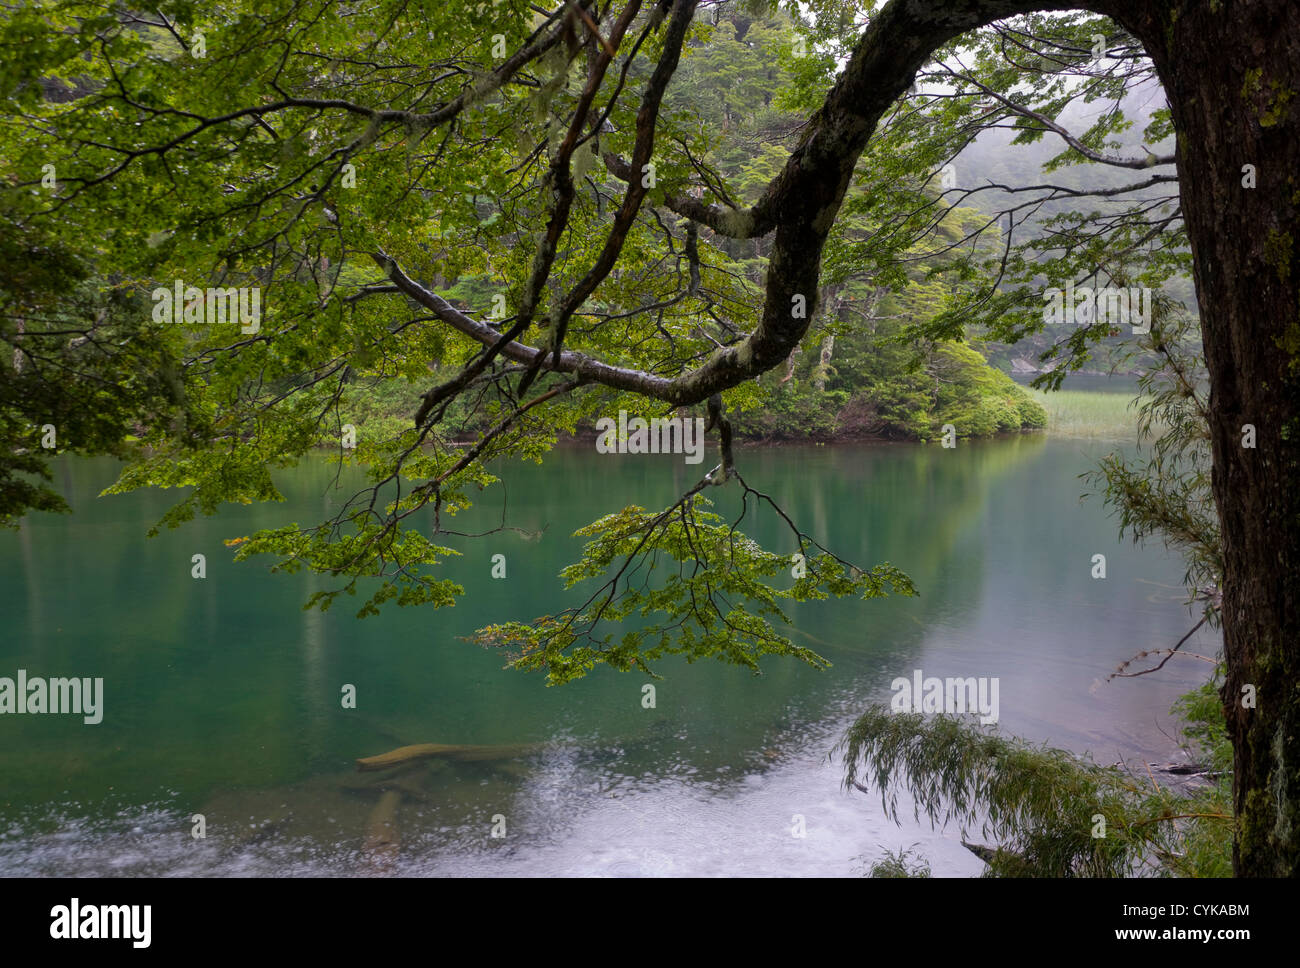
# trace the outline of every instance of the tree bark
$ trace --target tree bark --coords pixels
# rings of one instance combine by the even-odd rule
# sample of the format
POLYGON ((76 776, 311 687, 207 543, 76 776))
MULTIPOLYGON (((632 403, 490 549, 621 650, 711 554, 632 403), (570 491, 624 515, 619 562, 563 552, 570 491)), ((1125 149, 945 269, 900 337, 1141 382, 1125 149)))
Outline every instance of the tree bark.
POLYGON ((788 382, 793 378, 796 366, 796 358, 801 350, 801 344, 796 344, 787 360, 786 371, 784 377, 779 381, 779 385, 783 385, 788 382))
POLYGON ((1222 621, 1227 672, 1222 697, 1235 753, 1234 798, 1238 825, 1233 864, 1237 876, 1295 876, 1300 873, 1300 485, 1300 264, 1295 249, 1300 240, 1300 6, 1293 0, 1241 0, 1219 4, 1186 2, 1133 5, 1112 15, 1142 40, 1161 74, 1178 134, 1177 162, 1182 206, 1192 248, 1205 354, 1211 381, 1210 408, 1214 493, 1221 523, 1224 554, 1222 621), (1246 187, 1245 165, 1254 166, 1255 188, 1246 187), (1254 446, 1250 448, 1247 424, 1254 427, 1254 446))
POLYGON ((833 353, 834 341, 834 333, 827 333, 821 343, 819 364, 812 383, 819 392, 825 392, 825 386, 833 353))

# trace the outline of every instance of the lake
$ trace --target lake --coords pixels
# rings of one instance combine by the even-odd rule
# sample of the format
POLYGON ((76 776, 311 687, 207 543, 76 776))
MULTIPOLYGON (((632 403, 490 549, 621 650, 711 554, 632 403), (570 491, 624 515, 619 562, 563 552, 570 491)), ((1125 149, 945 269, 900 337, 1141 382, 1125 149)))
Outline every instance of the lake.
MULTIPOLYGON (((327 613, 300 608, 312 591, 335 586, 322 576, 269 574, 266 560, 234 564, 224 541, 273 524, 319 522, 353 493, 323 458, 277 474, 285 503, 232 507, 151 539, 144 534, 176 497, 166 490, 96 498, 116 476, 115 461, 59 458, 54 472, 75 513, 31 515, 17 532, 0 533, 0 675, 103 677, 103 722, 90 726, 74 715, 0 715, 0 874, 21 876, 158 875, 791 875, 854 876, 885 850, 915 845, 937 875, 978 875, 984 865, 959 844, 959 830, 884 819, 878 797, 842 789, 843 766, 826 756, 858 711, 889 700, 896 676, 998 677, 1001 731, 1090 754, 1101 763, 1136 757, 1162 763, 1174 757, 1172 700, 1208 677, 1209 664, 1176 657, 1157 675, 1102 681, 1140 649, 1171 647, 1191 626, 1176 555, 1118 540, 1115 523, 1077 477, 1115 445, 1035 436, 939 445, 742 447, 737 461, 748 482, 780 502, 811 535, 859 566, 891 561, 915 580, 920 597, 796 605, 794 638, 834 663, 827 672, 769 657, 760 676, 712 661, 659 663, 653 709, 642 704, 646 675, 601 669, 568 686, 547 688, 543 677, 503 669, 504 657, 463 639, 489 622, 529 620, 583 600, 557 577, 581 546, 572 531, 621 506, 666 507, 707 468, 671 455, 597 455, 592 447, 558 449, 545 464, 508 468, 508 523, 541 537, 509 532, 453 543, 465 552, 442 569, 468 591, 453 609, 396 609, 358 621, 361 598, 343 598, 327 613), (394 780, 356 771, 354 760, 416 743, 525 746, 471 761, 426 760, 394 780), (191 578, 191 556, 206 555, 206 578, 191 578), (492 555, 505 554, 506 578, 492 578, 492 555), (1106 579, 1093 579, 1093 555, 1106 555, 1106 579), (356 687, 356 709, 342 708, 343 686, 356 687)), ((500 485, 452 526, 470 533, 501 523, 500 485)), ((795 551, 784 525, 769 513, 743 528, 770 549, 795 551)), ((1202 631, 1184 649, 1213 656, 1219 637, 1202 631)), ((722 488, 715 510, 730 514, 739 502, 722 488)))

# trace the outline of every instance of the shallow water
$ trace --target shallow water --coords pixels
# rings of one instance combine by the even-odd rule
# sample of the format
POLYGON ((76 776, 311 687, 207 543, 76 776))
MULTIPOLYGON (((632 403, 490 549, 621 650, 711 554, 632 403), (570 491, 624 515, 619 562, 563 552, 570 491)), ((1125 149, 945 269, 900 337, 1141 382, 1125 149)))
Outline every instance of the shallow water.
MULTIPOLYGON (((232 508, 148 540, 144 533, 175 497, 165 491, 95 498, 116 476, 113 461, 59 460, 55 474, 76 513, 31 516, 19 532, 0 534, 0 600, 7 619, 0 648, 0 675, 104 677, 104 722, 93 726, 69 715, 0 715, 0 875, 854 875, 888 848, 916 845, 938 875, 977 875, 984 865, 959 845, 959 831, 884 819, 878 797, 842 790, 842 766, 826 756, 857 711, 890 698, 891 680, 912 675, 998 677, 1001 730, 1115 761, 1122 757, 1173 758, 1170 702, 1208 675, 1208 664, 1175 659, 1157 676, 1101 682, 1126 657, 1174 643, 1191 626, 1176 557, 1118 540, 1114 523, 1077 478, 1109 445, 1020 437, 959 446, 783 447, 740 451, 742 473, 841 556, 864 566, 889 560, 914 578, 920 598, 798 605, 794 638, 833 661, 829 672, 770 658, 761 677, 713 662, 661 662, 654 709, 642 707, 644 674, 600 671, 562 688, 502 667, 503 657, 460 639, 488 622, 530 619, 575 602, 556 576, 581 545, 573 530, 626 503, 665 507, 702 471, 671 455, 617 456, 570 448, 509 472, 509 524, 543 535, 532 541, 512 531, 457 545, 466 553, 445 568, 469 593, 452 609, 390 609, 377 618, 355 619, 362 598, 342 600, 325 614, 300 607, 326 578, 267 574, 264 562, 234 563, 222 540, 280 523, 319 521, 353 492, 332 487, 335 469, 318 460, 277 475, 286 503, 232 508), (423 761, 396 778, 355 772, 353 760, 412 743, 530 744, 523 754, 480 762, 423 761), (491 579, 491 555, 506 554, 507 578, 491 579), (191 578, 192 554, 207 555, 207 578, 191 578), (342 685, 357 687, 357 709, 341 708, 342 685), (1091 578, 1093 554, 1106 555, 1107 579, 1091 578), (191 836, 196 813, 206 818, 206 838, 191 836), (791 835, 799 815, 807 836, 791 835)), ((494 487, 456 527, 472 533, 500 523, 501 491, 494 487)), ((794 548, 771 514, 747 520, 743 529, 776 551, 794 548)), ((1200 634, 1185 649, 1213 655, 1216 637, 1200 634)), ((732 495, 720 494, 717 510, 732 513, 732 495)))

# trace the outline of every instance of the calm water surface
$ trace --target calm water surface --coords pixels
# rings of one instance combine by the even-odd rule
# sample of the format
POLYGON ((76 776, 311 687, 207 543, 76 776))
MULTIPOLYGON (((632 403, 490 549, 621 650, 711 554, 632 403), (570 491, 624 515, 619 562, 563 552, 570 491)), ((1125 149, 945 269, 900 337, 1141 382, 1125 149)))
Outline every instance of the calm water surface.
MULTIPOLYGON (((556 577, 582 544, 571 532, 611 509, 667 506, 700 472, 669 455, 615 457, 562 449, 543 466, 519 465, 508 475, 509 523, 542 536, 507 533, 461 544, 444 571, 468 590, 454 609, 391 609, 377 618, 355 619, 362 598, 344 600, 324 614, 300 606, 327 578, 268 574, 265 562, 235 563, 223 541, 271 525, 320 521, 351 494, 322 459, 277 475, 286 503, 235 507, 151 539, 144 534, 176 497, 174 491, 96 498, 117 474, 114 461, 60 460, 55 474, 76 513, 31 516, 18 532, 0 533, 0 675, 104 677, 104 722, 85 726, 77 716, 0 715, 0 875, 854 875, 886 849, 916 845, 938 875, 977 875, 984 866, 958 843, 959 831, 885 820, 877 797, 841 789, 842 767, 826 755, 858 711, 887 700, 896 675, 999 677, 1001 730, 1091 754, 1099 761, 1172 758, 1170 702, 1207 676, 1207 664, 1172 661, 1159 676, 1101 682, 1119 663, 1141 649, 1168 647, 1190 627, 1177 558, 1118 540, 1114 523, 1076 477, 1112 445, 1027 437, 938 446, 755 447, 740 452, 742 472, 840 555, 864 566, 889 560, 914 578, 920 598, 797 605, 795 639, 832 660, 829 672, 770 658, 761 677, 713 662, 662 662, 655 709, 642 708, 643 674, 600 670, 571 685, 547 689, 543 677, 502 670, 503 658, 462 639, 488 622, 530 619, 580 601, 556 577), (410 743, 528 744, 520 754, 477 762, 425 762, 394 780, 355 772, 353 760, 410 743), (365 847, 376 828, 398 843, 381 852, 365 847), (207 579, 191 578, 193 554, 207 555, 207 579), (1093 554, 1106 554, 1107 579, 1091 578, 1093 554), (495 553, 507 555, 507 578, 490 578, 495 553), (357 709, 341 708, 342 685, 357 687, 357 709), (191 837, 195 813, 206 817, 206 839, 191 837), (806 838, 791 836, 795 814, 804 817, 806 838), (399 789, 385 798, 379 779, 399 789)), ((471 533, 500 523, 502 495, 497 486, 456 527, 471 533)), ((744 529, 775 551, 794 551, 782 525, 770 515, 747 521, 744 529)), ((1218 642, 1206 634, 1186 648, 1212 655, 1218 642)), ((732 496, 720 494, 717 511, 733 511, 732 496)))

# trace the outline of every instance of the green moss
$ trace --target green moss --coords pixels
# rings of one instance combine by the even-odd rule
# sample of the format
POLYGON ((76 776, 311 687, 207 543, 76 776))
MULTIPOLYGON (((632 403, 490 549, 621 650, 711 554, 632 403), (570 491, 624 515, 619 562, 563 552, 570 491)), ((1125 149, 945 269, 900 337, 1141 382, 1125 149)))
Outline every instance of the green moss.
POLYGON ((1300 365, 1300 324, 1293 320, 1280 336, 1276 337, 1275 344, 1281 351, 1290 357, 1290 370, 1293 374, 1300 365))
MULTIPOLYGON (((1261 127, 1271 127, 1284 120, 1288 113, 1288 104, 1297 93, 1293 90, 1281 86, 1275 81, 1269 81, 1271 96, 1266 107, 1260 117, 1261 127)), ((1239 95, 1244 99, 1255 98, 1263 89, 1261 68, 1256 68, 1246 72, 1239 95)))
POLYGON ((1262 68, 1256 68, 1246 72, 1245 78, 1239 95, 1243 98, 1249 98, 1259 90, 1262 74, 1262 68))
POLYGON ((1293 254, 1294 241, 1290 233, 1273 229, 1269 234, 1265 242, 1264 251, 1266 263, 1274 268, 1280 281, 1286 284, 1289 279, 1293 254))
POLYGON ((1273 98, 1268 108, 1259 120, 1262 127, 1271 127, 1284 120, 1288 112, 1287 105, 1297 92, 1272 84, 1273 98))

